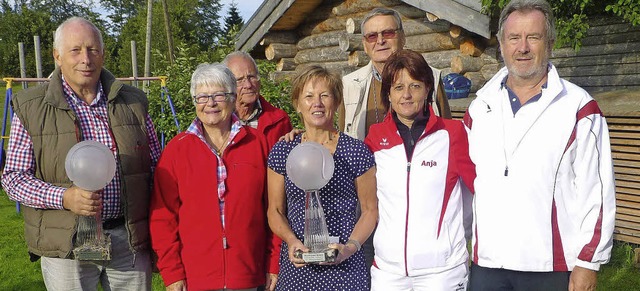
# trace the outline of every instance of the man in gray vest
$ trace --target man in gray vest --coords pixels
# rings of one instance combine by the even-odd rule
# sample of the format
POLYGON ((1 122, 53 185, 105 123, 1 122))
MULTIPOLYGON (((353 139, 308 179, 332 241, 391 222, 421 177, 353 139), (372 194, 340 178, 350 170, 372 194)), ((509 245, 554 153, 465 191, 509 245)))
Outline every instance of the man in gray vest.
POLYGON ((100 31, 91 22, 75 16, 62 23, 55 32, 53 55, 58 66, 48 83, 20 92, 12 101, 14 112, 5 168, 2 177, 2 185, 11 199, 22 204, 25 223, 25 236, 32 261, 40 258, 44 281, 48 290, 94 290, 100 282, 104 290, 151 290, 151 264, 149 246, 148 211, 152 170, 159 156, 160 148, 148 111, 147 97, 142 91, 117 81, 113 75, 102 67, 104 58, 104 45, 100 31), (95 140, 107 146, 116 158, 116 175, 106 187, 96 192, 86 191, 72 184, 65 171, 65 157, 72 146, 83 140, 95 140), (100 214, 104 231, 111 239, 111 261, 82 261, 74 258, 73 251, 79 217, 100 214))

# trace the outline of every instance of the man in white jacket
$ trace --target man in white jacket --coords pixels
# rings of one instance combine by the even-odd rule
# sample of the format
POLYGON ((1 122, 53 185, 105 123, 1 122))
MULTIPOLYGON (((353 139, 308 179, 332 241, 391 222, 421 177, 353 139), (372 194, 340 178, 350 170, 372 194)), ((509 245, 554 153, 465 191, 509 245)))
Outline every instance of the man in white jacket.
POLYGON ((499 22, 498 38, 505 65, 479 92, 467 111, 464 122, 469 132, 470 156, 476 167, 474 210, 473 257, 470 284, 471 290, 596 290, 596 272, 610 257, 615 216, 615 187, 607 123, 594 99, 583 89, 559 77, 556 68, 548 61, 555 38, 554 20, 549 4, 543 0, 513 0, 502 11, 499 22))

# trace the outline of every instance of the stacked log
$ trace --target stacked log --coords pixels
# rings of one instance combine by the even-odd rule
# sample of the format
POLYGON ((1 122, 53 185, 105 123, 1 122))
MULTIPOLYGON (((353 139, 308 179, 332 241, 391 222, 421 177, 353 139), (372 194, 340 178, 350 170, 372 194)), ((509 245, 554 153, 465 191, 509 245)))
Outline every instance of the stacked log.
POLYGON ((276 66, 276 70, 279 71, 290 71, 295 70, 297 64, 296 64, 294 59, 292 58, 281 58, 278 62, 276 66))
POLYGON ((340 49, 346 52, 361 51, 365 48, 363 48, 362 36, 358 35, 351 34, 345 33, 340 37, 339 41, 339 45, 340 49))
POLYGON ((481 58, 471 56, 463 55, 459 55, 451 58, 451 68, 452 72, 462 74, 469 72, 477 72, 481 70, 484 65, 484 63, 481 58))
POLYGON ((495 57, 497 50, 481 37, 437 17, 398 0, 350 0, 337 3, 329 1, 316 9, 325 12, 321 18, 316 12, 308 17, 306 21, 297 27, 295 37, 295 44, 291 43, 292 35, 281 32, 282 41, 273 40, 273 35, 266 35, 263 40, 267 48, 265 52, 268 59, 277 61, 277 72, 271 76, 276 80, 290 79, 297 70, 312 64, 320 64, 329 69, 346 74, 370 62, 370 58, 364 51, 361 28, 362 18, 374 8, 379 7, 392 8, 400 13, 403 21, 403 32, 406 39, 404 48, 421 53, 430 66, 441 70, 443 76, 451 72, 462 73, 473 82, 472 92, 474 92, 500 67, 495 57))
POLYGON ((295 44, 298 39, 297 35, 291 31, 274 31, 268 33, 264 36, 260 42, 260 45, 267 46, 273 43, 288 44, 295 44))
POLYGON ((272 60, 277 61, 283 58, 290 58, 295 56, 297 52, 296 45, 291 44, 273 43, 266 47, 265 51, 265 55, 268 60, 272 60))
POLYGON ((354 51, 349 54, 348 61, 349 66, 357 67, 361 67, 365 65, 370 61, 370 57, 363 51, 354 51))
POLYGON ((329 31, 331 32, 320 33, 307 36, 301 39, 297 44, 297 50, 303 50, 321 47, 337 46, 341 37, 346 34, 344 31, 329 31))

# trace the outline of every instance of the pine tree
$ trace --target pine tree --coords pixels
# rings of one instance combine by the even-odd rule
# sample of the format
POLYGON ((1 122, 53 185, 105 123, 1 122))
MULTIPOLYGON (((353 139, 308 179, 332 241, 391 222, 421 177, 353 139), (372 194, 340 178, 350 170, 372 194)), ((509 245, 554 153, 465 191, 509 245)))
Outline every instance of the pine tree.
POLYGON ((228 15, 224 18, 225 26, 224 35, 229 35, 234 29, 235 28, 236 30, 240 28, 245 23, 240 15, 237 5, 238 4, 234 1, 236 0, 232 1, 229 8, 228 15))

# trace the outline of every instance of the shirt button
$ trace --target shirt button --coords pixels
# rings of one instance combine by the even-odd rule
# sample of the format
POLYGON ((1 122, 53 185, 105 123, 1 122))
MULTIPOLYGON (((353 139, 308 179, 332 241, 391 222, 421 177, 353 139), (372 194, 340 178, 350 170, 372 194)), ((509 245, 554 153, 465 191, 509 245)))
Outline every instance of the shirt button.
POLYGON ((516 98, 514 98, 513 97, 512 102, 515 102, 516 100, 516 98))

